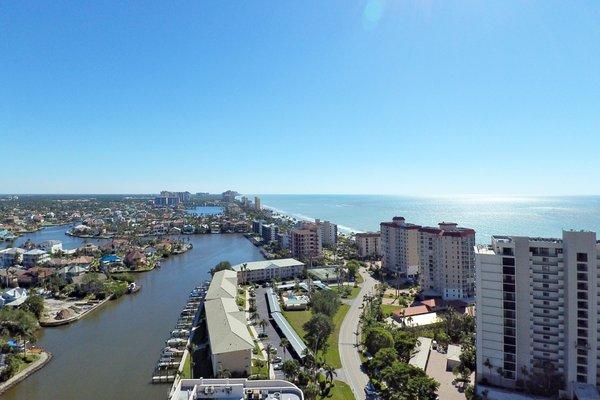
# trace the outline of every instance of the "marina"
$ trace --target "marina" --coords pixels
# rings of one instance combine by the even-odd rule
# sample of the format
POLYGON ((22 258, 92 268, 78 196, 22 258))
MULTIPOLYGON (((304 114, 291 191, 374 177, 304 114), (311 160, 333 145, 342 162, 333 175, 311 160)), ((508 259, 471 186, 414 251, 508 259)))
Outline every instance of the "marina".
MULTIPOLYGON (((96 311, 87 315, 76 323, 40 330, 37 345, 52 353, 53 357, 51 362, 21 383, 11 388, 2 395, 2 400, 33 400, 89 398, 107 400, 137 398, 161 400, 166 399, 170 388, 152 383, 152 376, 157 364, 157 353, 165 346, 165 335, 176 329, 185 329, 186 323, 194 320, 189 316, 181 316, 179 312, 188 302, 190 293, 198 284, 210 278, 209 270, 220 261, 228 260, 233 264, 251 260, 262 260, 261 252, 241 235, 190 235, 193 250, 162 261, 162 268, 138 275, 136 281, 143 288, 137 294, 110 301, 96 311)), ((71 248, 79 246, 84 240, 64 235, 65 227, 54 227, 19 237, 19 241, 25 242, 29 235, 35 235, 37 241, 59 238, 69 242, 64 247, 71 248)), ((172 349, 171 354, 183 354, 185 347, 172 349)))
POLYGON ((170 338, 165 341, 166 345, 161 352, 160 358, 156 365, 152 378, 152 383, 169 383, 174 382, 178 375, 182 373, 184 366, 187 357, 191 357, 189 350, 195 329, 196 329, 201 313, 202 305, 208 284, 206 282, 204 285, 196 287, 190 292, 189 298, 179 317, 174 330, 172 330, 170 338))

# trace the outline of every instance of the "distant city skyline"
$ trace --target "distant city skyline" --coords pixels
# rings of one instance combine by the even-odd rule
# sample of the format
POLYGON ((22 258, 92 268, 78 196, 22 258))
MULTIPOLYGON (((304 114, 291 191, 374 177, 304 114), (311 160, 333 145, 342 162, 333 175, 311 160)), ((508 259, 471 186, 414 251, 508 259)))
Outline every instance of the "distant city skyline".
POLYGON ((0 15, 0 133, 2 167, 0 193, 14 194, 37 193, 157 193, 161 189, 218 192, 233 188, 241 193, 307 194, 382 194, 423 196, 476 194, 499 196, 598 195, 600 128, 600 3, 513 1, 463 2, 424 1, 338 0, 331 1, 226 3, 217 1, 167 3, 158 1, 139 3, 105 2, 74 3, 21 1, 4 3, 0 15))

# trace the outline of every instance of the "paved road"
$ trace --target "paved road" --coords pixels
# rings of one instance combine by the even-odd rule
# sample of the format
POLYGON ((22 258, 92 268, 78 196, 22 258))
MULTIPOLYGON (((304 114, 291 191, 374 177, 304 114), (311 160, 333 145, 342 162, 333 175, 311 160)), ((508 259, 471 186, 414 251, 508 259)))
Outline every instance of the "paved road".
POLYGON ((339 336, 339 350, 341 361, 343 374, 343 378, 353 391, 356 400, 366 400, 364 389, 368 382, 368 377, 361 369, 361 363, 356 345, 358 338, 355 334, 358 328, 359 319, 361 312, 360 306, 365 295, 373 293, 376 282, 365 270, 362 269, 358 272, 363 276, 364 280, 359 294, 353 301, 349 310, 342 323, 339 336))

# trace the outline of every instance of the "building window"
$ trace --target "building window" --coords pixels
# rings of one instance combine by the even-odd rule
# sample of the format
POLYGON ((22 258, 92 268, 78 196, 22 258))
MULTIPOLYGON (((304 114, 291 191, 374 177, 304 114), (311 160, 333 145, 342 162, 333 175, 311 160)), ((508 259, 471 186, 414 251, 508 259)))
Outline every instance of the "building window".
POLYGON ((586 262, 588 261, 588 257, 587 253, 577 253, 577 261, 580 262, 586 262))

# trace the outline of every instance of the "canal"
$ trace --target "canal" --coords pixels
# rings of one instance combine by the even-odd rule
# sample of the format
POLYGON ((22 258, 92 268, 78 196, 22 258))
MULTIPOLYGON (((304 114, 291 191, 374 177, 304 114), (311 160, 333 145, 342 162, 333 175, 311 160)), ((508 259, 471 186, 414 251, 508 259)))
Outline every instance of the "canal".
MULTIPOLYGON (((234 264, 263 258, 257 248, 241 235, 213 235, 189 235, 194 248, 189 252, 164 260, 160 269, 137 275, 142 290, 137 294, 123 297, 106 305, 78 322, 62 327, 42 329, 38 344, 53 353, 53 359, 48 365, 2 395, 2 399, 10 400, 25 399, 31 400, 64 399, 128 400, 133 399, 165 399, 170 385, 154 385, 150 383, 151 375, 164 343, 177 320, 180 311, 186 302, 191 289, 209 277, 208 270, 221 260, 227 260, 234 264)), ((34 241, 53 239, 63 240, 65 249, 76 247, 83 239, 70 238, 64 235, 65 227, 54 227, 46 230, 28 235, 34 241)), ((28 238, 20 238, 20 243, 28 238)))

